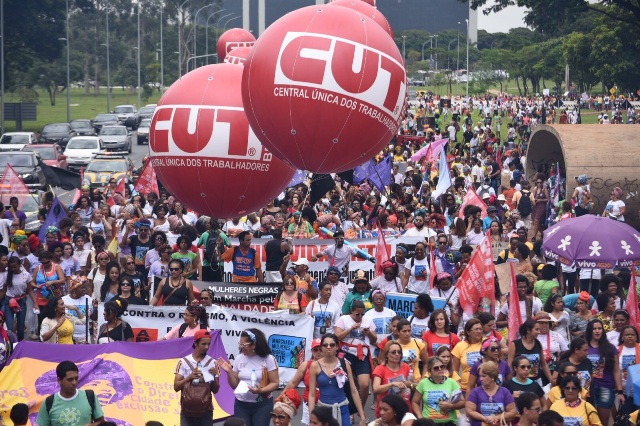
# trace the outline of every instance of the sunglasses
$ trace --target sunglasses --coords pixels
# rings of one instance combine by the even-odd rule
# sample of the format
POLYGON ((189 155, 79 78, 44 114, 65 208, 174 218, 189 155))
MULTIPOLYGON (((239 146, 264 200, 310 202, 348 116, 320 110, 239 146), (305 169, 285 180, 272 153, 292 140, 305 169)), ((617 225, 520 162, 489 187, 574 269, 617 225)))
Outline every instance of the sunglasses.
POLYGON ((180 268, 169 268, 169 270, 173 272, 174 271, 180 271, 180 268))
POLYGON ((127 282, 123 282, 122 281, 121 286, 131 286, 131 283, 127 282))
POLYGON ((365 314, 361 313, 352 313, 353 316, 357 317, 361 317, 365 314))
POLYGON ((288 417, 287 415, 281 414, 276 414, 272 412, 271 414, 271 418, 275 420, 275 419, 283 421, 287 419, 288 417))
POLYGON ((432 367, 432 370, 436 371, 440 371, 444 369, 445 367, 442 365, 437 365, 432 367))
POLYGON ((397 355, 401 355, 402 353, 402 351, 400 350, 393 350, 388 352, 390 354, 397 355))
POLYGON ((489 347, 489 349, 491 352, 496 352, 500 351, 501 348, 498 346, 493 346, 489 347))
POLYGON ((331 348, 336 347, 336 343, 323 343, 322 346, 326 348, 331 348))
POLYGON ((127 263, 126 261, 126 265, 131 265, 136 264, 132 261, 128 261, 127 263))
POLYGON ((531 369, 531 365, 522 365, 518 366, 518 368, 523 369, 527 369, 527 370, 531 369))
POLYGON ((339 273, 335 272, 329 272, 328 275, 340 275, 339 273))
POLYGON ((579 389, 575 387, 564 387, 563 389, 566 391, 576 391, 579 389))

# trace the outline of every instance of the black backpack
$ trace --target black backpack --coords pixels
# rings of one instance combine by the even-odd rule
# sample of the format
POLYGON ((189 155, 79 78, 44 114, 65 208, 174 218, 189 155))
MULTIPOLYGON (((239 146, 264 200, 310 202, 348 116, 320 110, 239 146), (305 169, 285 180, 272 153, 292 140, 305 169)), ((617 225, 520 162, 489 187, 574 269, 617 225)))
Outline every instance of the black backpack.
POLYGON ((209 261, 212 265, 219 261, 219 254, 217 250, 217 240, 220 233, 211 231, 209 234, 205 247, 204 252, 204 258, 209 261))
MULTIPOLYGON (((182 338, 188 326, 188 324, 186 323, 184 323, 180 325, 178 336, 180 338, 182 338)), ((207 330, 205 329, 207 329, 206 325, 202 324, 200 324, 199 327, 201 329, 207 330)))
POLYGON ((532 204, 530 198, 531 193, 527 190, 521 190, 521 197, 517 206, 517 210, 520 212, 521 218, 523 218, 531 214, 532 210, 532 204))
MULTIPOLYGON (((84 390, 85 394, 89 404, 91 408, 91 417, 92 421, 95 420, 94 414, 95 406, 95 395, 93 390, 84 390)), ((45 400, 45 405, 47 413, 49 413, 53 405, 54 399, 54 394, 48 396, 45 400)))

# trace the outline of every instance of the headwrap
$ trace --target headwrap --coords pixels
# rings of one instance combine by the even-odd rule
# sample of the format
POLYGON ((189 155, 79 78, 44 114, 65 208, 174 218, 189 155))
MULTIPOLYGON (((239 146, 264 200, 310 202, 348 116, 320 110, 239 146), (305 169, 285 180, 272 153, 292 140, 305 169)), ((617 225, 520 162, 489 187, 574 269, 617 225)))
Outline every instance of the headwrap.
POLYGON ((581 174, 575 179, 577 180, 579 184, 584 185, 592 178, 585 174, 581 174))
POLYGON ((329 272, 334 272, 338 274, 339 275, 343 274, 342 273, 339 268, 338 268, 335 266, 330 266, 327 270, 327 274, 331 273, 329 272))
POLYGON ((381 290, 377 289, 372 292, 371 296, 372 300, 377 294, 379 294, 386 298, 386 297, 385 293, 381 290))
POLYGON ((31 234, 28 238, 29 243, 31 251, 34 252, 36 251, 39 246, 40 248, 41 242, 40 240, 36 235, 32 234, 31 234))
POLYGON ((437 282, 438 281, 445 279, 452 279, 452 277, 450 273, 446 272, 441 272, 436 275, 437 282))
POLYGON ((17 245, 21 243, 23 241, 27 239, 27 237, 23 230, 17 230, 12 239, 12 242, 16 244, 17 245))
POLYGON ((145 218, 142 218, 142 219, 135 221, 135 228, 138 229, 144 226, 150 228, 151 224, 149 220, 145 218))
POLYGON ((583 301, 588 304, 590 303, 590 294, 586 291, 581 291, 578 298, 579 300, 583 301))
POLYGON ((70 279, 69 290, 70 291, 71 291, 85 284, 86 280, 86 277, 84 277, 77 275, 72 275, 68 278, 70 279))
MULTIPOLYGON (((135 206, 131 204, 129 204, 122 207, 122 210, 132 215, 135 214, 136 210, 135 206)), ((115 200, 115 195, 114 198, 115 200)), ((119 204, 121 203, 116 203, 119 204)))
POLYGON ((497 339, 498 338, 493 337, 486 339, 482 344, 481 349, 484 353, 487 349, 488 350, 492 343, 499 343, 497 339))
POLYGON ((408 249, 406 247, 399 245, 397 245, 396 248, 399 248, 406 254, 404 255, 408 254, 408 249))
POLYGON ((294 389, 290 389, 284 392, 279 396, 274 404, 274 409, 280 408, 282 410, 288 415, 290 419, 293 419, 297 413, 297 411, 301 404, 301 398, 298 392, 294 389))
POLYGON ((58 227, 54 226, 55 225, 51 225, 46 228, 46 234, 56 234, 56 236, 59 232, 59 231, 58 227))

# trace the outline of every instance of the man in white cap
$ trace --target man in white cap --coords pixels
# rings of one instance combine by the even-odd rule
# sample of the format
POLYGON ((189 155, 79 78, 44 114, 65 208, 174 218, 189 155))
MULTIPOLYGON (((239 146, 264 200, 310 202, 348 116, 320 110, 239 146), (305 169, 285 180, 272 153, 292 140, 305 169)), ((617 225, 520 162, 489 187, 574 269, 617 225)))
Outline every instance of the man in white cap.
MULTIPOLYGON (((293 269, 296 282, 296 287, 300 293, 310 301, 318 297, 317 282, 308 272, 309 270, 309 260, 305 258, 298 258, 298 260, 292 262, 293 269)), ((284 259, 280 270, 283 280, 290 271, 286 271, 286 267, 291 256, 287 255, 284 259)))

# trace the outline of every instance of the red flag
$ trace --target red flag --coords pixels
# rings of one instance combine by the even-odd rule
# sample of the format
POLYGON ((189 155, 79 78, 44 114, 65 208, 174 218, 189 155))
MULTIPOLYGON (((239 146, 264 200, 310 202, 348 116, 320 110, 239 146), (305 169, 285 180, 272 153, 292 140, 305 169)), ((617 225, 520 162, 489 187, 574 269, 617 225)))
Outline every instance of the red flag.
POLYGON ((637 280, 637 272, 634 267, 633 279, 631 281, 625 307, 629 315, 629 324, 634 326, 636 329, 640 328, 640 313, 638 307, 637 280))
POLYGON ((433 288, 436 279, 437 271, 434 250, 433 245, 430 241, 429 245, 430 251, 430 288, 433 288))
POLYGON ((376 277, 383 275, 384 271, 383 272, 382 264, 386 261, 390 259, 390 257, 388 249, 380 223, 378 221, 378 233, 376 251, 375 255, 376 261, 376 272, 375 270, 376 277))
POLYGON ((22 206, 26 198, 30 195, 30 191, 18 174, 8 163, 5 168, 1 179, 0 180, 0 200, 4 203, 8 204, 11 197, 17 197, 19 201, 19 208, 22 206))
POLYGON ((136 183, 134 190, 141 194, 145 195, 145 196, 152 192, 159 195, 159 192, 156 174, 149 160, 145 166, 136 183))
POLYGON ((460 296, 460 305, 466 314, 470 316, 478 312, 485 312, 494 313, 495 301, 495 269, 492 258, 491 240, 485 236, 482 240, 456 283, 460 296))
POLYGON ((508 328, 508 341, 516 341, 519 337, 519 328, 522 323, 522 319, 520 307, 520 300, 518 295, 516 275, 514 263, 510 261, 511 275, 511 279, 509 303, 508 328))
POLYGON ((115 189, 108 199, 107 198, 107 202, 111 208, 115 205, 115 201, 113 199, 114 193, 118 193, 124 197, 125 191, 125 184, 126 176, 123 176, 118 183, 115 189))
MULTIPOLYGON (((73 204, 75 205, 79 199, 82 194, 82 190, 80 189, 76 189, 74 195, 74 197, 72 203, 73 204)), ((84 167, 81 167, 80 170, 80 176, 81 186, 84 185, 84 167)))
POLYGON ((459 209, 459 213, 458 218, 464 218, 463 210, 466 205, 474 205, 478 207, 483 211, 481 216, 483 219, 488 216, 486 209, 487 209, 487 206, 473 188, 470 188, 465 196, 461 205, 459 209))

